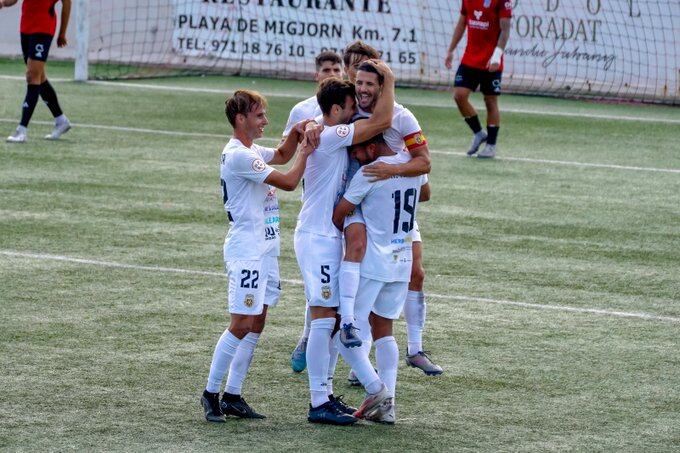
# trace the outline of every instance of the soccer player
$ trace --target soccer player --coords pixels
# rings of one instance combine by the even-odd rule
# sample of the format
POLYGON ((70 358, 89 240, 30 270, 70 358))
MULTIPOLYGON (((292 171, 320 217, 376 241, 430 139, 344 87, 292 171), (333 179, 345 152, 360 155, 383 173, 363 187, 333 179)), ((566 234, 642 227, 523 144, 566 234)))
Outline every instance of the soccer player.
MULTIPOLYGON (((13 134, 6 138, 9 143, 25 143, 27 139, 27 129, 39 97, 41 97, 50 110, 55 119, 55 125, 51 133, 47 135, 44 139, 54 140, 58 139, 71 128, 70 122, 61 109, 54 89, 47 79, 45 68, 50 46, 56 30, 57 22, 55 6, 59 0, 23 0, 20 24, 21 43, 23 55, 26 66, 26 74, 27 88, 25 97, 22 107, 22 113, 20 123, 13 134)), ((71 0, 62 0, 61 24, 57 40, 58 47, 63 47, 67 45, 66 33, 68 25, 71 7, 71 0)), ((0 0, 0 8, 14 5, 18 0, 0 0)))
POLYGON ((275 188, 290 191, 295 189, 302 177, 308 157, 314 149, 304 142, 291 169, 283 174, 269 166, 285 164, 292 158, 303 133, 305 121, 298 123, 278 149, 266 148, 255 144, 254 140, 261 137, 268 122, 266 114, 267 101, 258 92, 238 90, 226 102, 225 113, 234 131, 221 156, 221 183, 224 205, 230 224, 224 245, 224 258, 228 281, 228 307, 231 317, 230 325, 221 336, 214 350, 207 386, 201 398, 206 420, 213 422, 225 422, 225 414, 245 418, 265 418, 250 407, 240 395, 241 387, 249 368, 256 345, 264 326, 268 307, 276 306, 280 293, 280 285, 278 261, 279 249, 279 208, 275 188), (222 381, 228 370, 227 386, 220 402, 219 394, 222 381))
POLYGON ((349 414, 355 410, 330 397, 328 383, 331 340, 340 349, 344 359, 352 366, 368 394, 359 410, 362 414, 380 412, 384 402, 388 399, 388 392, 361 348, 340 348, 336 327, 337 308, 339 304, 338 285, 338 275, 343 252, 341 233, 334 226, 332 220, 334 206, 343 194, 345 188, 348 159, 347 147, 354 143, 359 143, 387 129, 391 122, 394 100, 394 77, 390 69, 383 62, 370 62, 381 75, 384 81, 381 95, 372 118, 348 124, 355 113, 355 92, 353 84, 336 78, 331 78, 323 81, 317 93, 318 102, 323 114, 324 129, 321 133, 319 146, 310 158, 304 174, 305 187, 302 207, 299 213, 294 242, 296 255, 304 282, 305 295, 309 305, 312 319, 306 354, 311 397, 308 422, 344 425, 355 423, 357 419, 349 414))
POLYGON ((461 113, 474 135, 467 155, 472 157, 475 153, 480 158, 494 158, 497 151, 496 146, 500 123, 500 114, 498 104, 498 97, 501 93, 501 82, 503 66, 503 53, 509 38, 511 25, 512 2, 507 0, 462 0, 460 16, 452 36, 445 60, 446 69, 452 69, 453 53, 462 38, 467 27, 467 45, 455 77, 454 88, 454 99, 461 113), (483 131, 476 111, 469 101, 469 95, 479 87, 484 96, 487 113, 487 132, 483 131), (482 142, 486 142, 484 149, 477 153, 482 142))
MULTIPOLYGON (((392 425, 395 421, 395 407, 394 402, 399 354, 398 348, 392 333, 392 321, 399 318, 406 300, 411 273, 412 252, 411 247, 415 225, 417 204, 420 197, 425 202, 429 197, 429 185, 425 183, 427 176, 404 177, 396 175, 388 179, 376 180, 360 171, 351 180, 349 187, 334 210, 333 221, 339 231, 343 229, 345 217, 359 205, 363 206, 363 217, 367 233, 367 250, 360 266, 360 281, 356 301, 357 319, 370 324, 376 349, 375 353, 379 376, 390 392, 389 410, 373 415, 369 414, 366 418, 392 425)), ((401 165, 405 157, 396 153, 388 146, 381 134, 351 148, 351 154, 363 165, 377 160, 387 165, 401 165)), ((355 416, 362 417, 362 413, 358 411, 355 416)))
MULTIPOLYGON (((391 127, 384 133, 386 142, 393 151, 404 155, 405 162, 389 165, 382 162, 377 162, 363 168, 364 173, 377 179, 385 179, 396 175, 403 176, 416 176, 428 173, 430 169, 430 161, 428 144, 417 120, 410 110, 396 103, 391 127)), ((407 324, 408 350, 406 361, 407 365, 421 369, 426 375, 438 375, 443 372, 442 368, 431 360, 423 350, 422 339, 426 316, 426 305, 423 291, 425 272, 422 262, 422 243, 419 230, 416 223, 413 239, 413 262, 408 294, 404 315, 407 324)), ((359 264, 363 258, 366 248, 366 229, 361 216, 361 208, 357 207, 354 214, 346 222, 345 234, 346 249, 341 271, 341 314, 346 316, 345 321, 341 321, 342 326, 352 321, 353 302, 359 283, 359 264)), ((375 75, 370 68, 363 68, 362 64, 372 54, 377 54, 377 50, 358 40, 347 47, 343 55, 345 70, 352 81, 356 81, 359 116, 370 116, 375 106, 379 88, 375 75)), ((360 326, 363 336, 362 340, 367 342, 366 347, 370 349, 370 337, 367 325, 360 326)), ((349 382, 353 385, 359 385, 354 373, 350 371, 349 382)), ((350 169, 350 178, 354 173, 350 169)))
MULTIPOLYGON (((342 62, 340 56, 334 52, 330 51, 325 51, 317 55, 315 59, 316 72, 314 77, 318 84, 331 77, 343 78, 342 62)), ((321 115, 321 110, 319 107, 316 95, 315 95, 295 105, 291 111, 284 131, 282 141, 288 135, 292 127, 300 121, 307 119, 315 118, 321 115)), ((294 372, 302 372, 306 367, 306 349, 311 320, 308 306, 306 306, 305 313, 305 322, 302 334, 291 356, 291 366, 294 372)), ((337 353, 335 355, 337 361, 337 353)))

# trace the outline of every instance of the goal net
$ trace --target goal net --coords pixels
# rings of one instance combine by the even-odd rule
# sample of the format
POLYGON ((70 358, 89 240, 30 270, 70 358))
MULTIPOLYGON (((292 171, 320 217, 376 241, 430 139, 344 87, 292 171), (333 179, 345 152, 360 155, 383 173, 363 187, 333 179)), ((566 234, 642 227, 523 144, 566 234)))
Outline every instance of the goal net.
MULTIPOLYGON (((89 22, 89 77, 106 79, 198 74, 253 75, 292 79, 309 79, 314 71, 314 56, 323 50, 341 51, 350 42, 361 39, 377 48, 393 69, 401 86, 443 87, 452 86, 455 71, 444 68, 445 53, 459 15, 460 0, 116 0, 90 0, 87 17, 89 22)), ((503 80, 504 91, 531 94, 616 99, 680 104, 680 3, 676 0, 506 0, 513 3, 512 31, 506 52, 503 80)), ((457 48, 455 64, 460 62, 466 39, 457 48)), ((484 20, 484 8, 472 13, 484 20)))

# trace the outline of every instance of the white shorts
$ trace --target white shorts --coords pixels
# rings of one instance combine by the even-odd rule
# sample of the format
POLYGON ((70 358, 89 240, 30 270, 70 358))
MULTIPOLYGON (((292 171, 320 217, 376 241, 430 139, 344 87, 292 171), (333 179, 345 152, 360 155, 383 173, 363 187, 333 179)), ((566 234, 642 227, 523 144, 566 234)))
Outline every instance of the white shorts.
POLYGON ((301 231, 296 231, 294 237, 294 246, 297 259, 303 279, 306 298, 309 306, 334 307, 339 307, 339 270, 343 254, 342 239, 338 237, 329 237, 301 231))
POLYGON ((414 221, 414 227, 412 231, 412 242, 422 242, 420 231, 419 232, 419 227, 417 221, 414 221))
POLYGON ((385 282, 361 277, 356 299, 355 304, 355 318, 367 321, 370 313, 373 312, 378 315, 385 318, 394 320, 399 319, 404 307, 408 291, 408 282, 385 282))
POLYGON ((277 256, 264 256, 261 260, 235 261, 226 261, 225 266, 228 279, 228 309, 231 314, 258 315, 262 313, 264 305, 272 307, 278 303, 281 291, 278 262, 277 256))

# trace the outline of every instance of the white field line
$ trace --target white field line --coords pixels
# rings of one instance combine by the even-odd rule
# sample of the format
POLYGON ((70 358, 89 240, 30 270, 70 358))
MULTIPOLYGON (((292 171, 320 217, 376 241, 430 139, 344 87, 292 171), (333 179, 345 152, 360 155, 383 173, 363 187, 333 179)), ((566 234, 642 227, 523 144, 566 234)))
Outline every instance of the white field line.
MULTIPOLYGON (((571 112, 541 109, 536 110, 519 108, 504 107, 503 112, 536 115, 542 115, 609 120, 616 120, 642 122, 664 123, 669 124, 680 124, 680 119, 640 116, 618 115, 614 115, 591 113, 571 112)), ((111 86, 129 88, 152 90, 173 91, 178 91, 198 93, 225 94, 228 90, 210 88, 188 87, 173 85, 151 84, 139 83, 104 81, 93 81, 85 82, 94 85, 111 86)), ((306 96, 299 93, 295 93, 276 91, 260 91, 265 96, 289 98, 301 100, 306 96)), ((431 102, 419 101, 410 101, 404 103, 407 105, 430 107, 446 107, 442 105, 435 105, 431 102)), ((25 80, 25 77, 0 75, 0 79, 11 80, 25 80)), ((49 79, 55 82, 72 82, 73 79, 56 79, 49 79)), ((453 101, 450 107, 453 108, 453 101)))
MULTIPOLYGON (((502 156, 494 158, 498 160, 522 162, 555 165, 573 166, 587 168, 601 168, 622 170, 680 174, 680 169, 671 169, 650 167, 628 166, 613 164, 590 163, 542 159, 502 156)), ((193 132, 187 132, 142 128, 103 125, 79 123, 73 123, 73 127, 131 132, 155 134, 182 137, 197 137, 220 138, 226 140, 230 137, 226 134, 217 134, 193 132)), ((464 152, 459 152, 439 150, 433 150, 429 151, 434 154, 462 157, 467 157, 464 152)), ((281 139, 265 137, 260 140, 272 143, 278 143, 281 139)), ((14 123, 18 120, 7 118, 0 118, 0 123, 14 123)), ((54 124, 48 121, 31 121, 35 124, 48 125, 54 124)))
MULTIPOLYGON (((680 323, 680 318, 668 316, 664 316, 641 312, 626 312, 592 308, 586 308, 540 304, 458 295, 444 295, 428 293, 428 297, 444 299, 487 303, 543 310, 548 310, 590 314, 627 318, 632 318, 680 323)), ((0 255, 22 258, 41 260, 59 261, 86 265, 169 273, 174 273, 220 277, 224 278, 226 274, 218 272, 151 266, 85 259, 59 255, 20 252, 7 250, 0 250, 0 255)), ((296 285, 302 285, 303 281, 294 279, 281 279, 286 283, 296 285)))

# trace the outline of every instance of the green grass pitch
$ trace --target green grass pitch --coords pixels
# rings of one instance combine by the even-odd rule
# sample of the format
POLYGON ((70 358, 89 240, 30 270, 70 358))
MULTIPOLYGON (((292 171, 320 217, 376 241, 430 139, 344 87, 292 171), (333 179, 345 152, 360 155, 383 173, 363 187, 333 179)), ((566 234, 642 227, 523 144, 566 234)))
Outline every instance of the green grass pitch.
MULTIPOLYGON (((62 104, 76 127, 57 143, 43 141, 51 119, 45 106, 38 105, 27 145, 0 144, 0 450, 64 450, 387 451, 678 451, 680 438, 680 109, 670 107, 608 104, 503 95, 499 159, 488 162, 462 157, 471 137, 447 93, 400 89, 396 97, 416 113, 433 149, 432 200, 420 207, 419 220, 423 234, 429 311, 424 344, 446 373, 432 379, 400 364, 396 426, 363 425, 346 428, 315 426, 306 423, 308 396, 306 374, 293 374, 288 359, 300 332, 304 307, 302 288, 293 282, 284 283, 283 299, 271 315, 244 387, 244 397, 269 418, 261 421, 231 420, 220 426, 205 423, 197 400, 205 383, 214 344, 228 322, 222 266, 222 244, 227 225, 219 193, 219 154, 231 131, 223 115, 224 97, 237 86, 257 89, 269 96, 269 123, 263 143, 270 145, 279 137, 291 106, 315 91, 312 83, 221 77, 196 77, 104 84, 54 83, 62 104), (134 84, 177 87, 182 89, 139 87, 134 84)), ((19 61, 0 61, 0 128, 5 137, 16 125, 25 88, 19 61)), ((300 279, 292 248, 292 235, 300 193, 280 193, 282 212, 282 275, 287 281, 300 279)), ((357 405, 364 395, 346 385, 347 366, 340 362, 334 391, 357 405)), ((49 63, 53 79, 72 77, 70 64, 49 63)), ((396 336, 403 355, 405 328, 403 321, 396 324, 396 336)))

